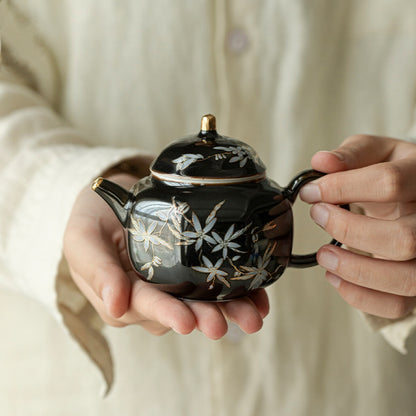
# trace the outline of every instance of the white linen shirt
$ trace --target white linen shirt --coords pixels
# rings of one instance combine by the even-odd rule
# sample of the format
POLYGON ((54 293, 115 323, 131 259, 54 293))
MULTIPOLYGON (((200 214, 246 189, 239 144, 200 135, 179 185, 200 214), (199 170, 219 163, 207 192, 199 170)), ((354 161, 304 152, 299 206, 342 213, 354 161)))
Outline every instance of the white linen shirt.
MULTIPOLYGON (((317 150, 336 148, 345 137, 359 132, 405 138, 416 135, 415 91, 416 83, 416 3, 412 0, 265 0, 258 2, 247 0, 149 0, 120 2, 113 0, 38 0, 34 2, 0 0, 0 30, 2 45, 0 81, 0 280, 5 288, 0 294, 3 317, 0 328, 4 340, 0 345, 0 415, 70 415, 240 415, 416 415, 416 343, 410 338, 407 355, 401 355, 384 341, 378 332, 399 351, 406 352, 405 342, 415 326, 415 315, 394 322, 363 316, 378 331, 370 331, 361 314, 347 305, 323 279, 323 269, 287 270, 279 282, 268 289, 272 309, 260 333, 248 336, 235 331, 216 343, 198 334, 155 337, 136 327, 121 329, 103 328, 98 316, 71 280, 62 253, 62 235, 77 193, 103 171, 128 157, 156 154, 171 140, 198 131, 200 115, 214 112, 220 132, 245 141, 255 148, 267 166, 269 176, 284 186, 298 171, 308 168, 310 159, 317 150), (99 382, 94 366, 98 368, 111 392, 104 401, 95 393, 99 382)), ((312 223, 303 204, 295 203, 295 251, 299 253, 315 250, 330 238, 312 223)))

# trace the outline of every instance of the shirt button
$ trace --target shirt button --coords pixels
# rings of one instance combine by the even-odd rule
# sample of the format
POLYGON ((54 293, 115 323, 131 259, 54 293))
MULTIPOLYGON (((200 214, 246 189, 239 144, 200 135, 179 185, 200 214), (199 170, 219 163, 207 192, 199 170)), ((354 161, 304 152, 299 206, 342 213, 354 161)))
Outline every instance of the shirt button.
POLYGON ((236 54, 240 54, 247 50, 247 49, 249 45, 249 40, 246 32, 241 28, 235 28, 229 32, 227 39, 227 45, 230 50, 234 53, 236 54))

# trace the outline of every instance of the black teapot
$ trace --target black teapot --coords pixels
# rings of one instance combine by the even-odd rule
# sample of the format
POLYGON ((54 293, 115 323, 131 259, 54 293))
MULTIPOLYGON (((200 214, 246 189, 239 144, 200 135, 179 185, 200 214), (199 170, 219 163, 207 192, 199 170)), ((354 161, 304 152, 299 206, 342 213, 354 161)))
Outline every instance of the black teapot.
MULTIPOLYGON (((247 295, 252 290, 268 286, 279 278, 287 267, 308 267, 316 265, 316 253, 304 255, 292 255, 293 227, 292 206, 301 187, 308 182, 321 177, 322 173, 311 170, 305 171, 296 176, 285 189, 266 177, 266 168, 253 149, 241 141, 217 134, 215 117, 209 114, 202 117, 201 128, 198 134, 175 141, 163 150, 150 167, 150 175, 140 180, 128 191, 103 178, 97 178, 91 186, 111 207, 125 230, 130 260, 139 277, 158 286, 162 290, 183 299, 214 301, 223 301, 247 295)), ((334 239, 331 244, 341 245, 334 239)))

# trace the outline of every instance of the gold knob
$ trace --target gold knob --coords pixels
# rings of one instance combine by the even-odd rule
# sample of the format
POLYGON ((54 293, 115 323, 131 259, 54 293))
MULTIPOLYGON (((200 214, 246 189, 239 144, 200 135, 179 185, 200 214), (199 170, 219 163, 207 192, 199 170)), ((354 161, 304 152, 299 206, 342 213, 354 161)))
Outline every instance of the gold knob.
POLYGON ((207 115, 202 116, 201 121, 201 131, 215 131, 216 129, 216 120, 214 115, 210 114, 205 114, 207 115))

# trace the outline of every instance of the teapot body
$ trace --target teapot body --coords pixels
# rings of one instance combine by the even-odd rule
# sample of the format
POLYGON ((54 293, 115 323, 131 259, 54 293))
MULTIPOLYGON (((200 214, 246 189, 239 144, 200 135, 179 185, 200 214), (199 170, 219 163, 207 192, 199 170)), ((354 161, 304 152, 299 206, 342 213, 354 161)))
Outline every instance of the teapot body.
POLYGON ((293 226, 291 204, 284 198, 282 189, 267 178, 257 182, 217 185, 171 184, 149 176, 138 182, 131 190, 131 205, 125 227, 129 255, 132 265, 142 279, 158 285, 160 289, 180 298, 213 301, 219 301, 244 296, 254 289, 267 286, 279 278, 288 264, 292 247, 293 226))

